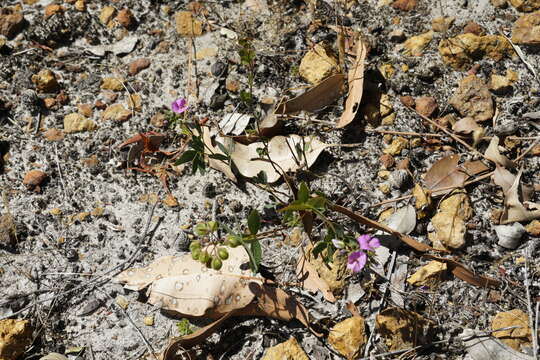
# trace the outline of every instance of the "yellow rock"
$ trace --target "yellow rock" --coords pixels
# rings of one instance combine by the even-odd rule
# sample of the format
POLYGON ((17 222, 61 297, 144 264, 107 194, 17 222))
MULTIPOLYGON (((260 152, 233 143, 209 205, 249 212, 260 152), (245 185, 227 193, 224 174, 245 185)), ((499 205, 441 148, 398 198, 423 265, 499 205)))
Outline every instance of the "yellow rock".
POLYGON ((123 310, 127 309, 129 302, 124 296, 120 295, 116 297, 115 301, 123 310))
POLYGON ((508 0, 509 3, 519 11, 524 12, 529 12, 540 9, 540 1, 538 0, 508 0))
POLYGON ((510 56, 514 54, 514 50, 505 38, 499 35, 487 35, 481 36, 471 33, 457 35, 456 37, 440 41, 438 49, 444 63, 456 69, 464 69, 474 61, 487 56, 497 61, 506 56, 510 56))
POLYGON ((411 147, 413 148, 420 147, 422 144, 422 139, 417 137, 413 138, 409 141, 411 147))
POLYGON ((424 318, 419 314, 396 307, 383 309, 376 318, 376 329, 383 337, 390 351, 398 350, 412 347, 430 342, 434 334, 434 323, 424 318))
POLYGON ((422 188, 419 184, 415 184, 411 194, 415 197, 415 207, 418 211, 417 212, 417 219, 421 219, 427 216, 427 212, 432 205, 431 198, 428 194, 425 189, 422 188))
POLYGON ((391 173, 390 171, 386 170, 380 170, 378 173, 378 177, 384 180, 388 179, 391 173))
POLYGON ((32 76, 31 81, 36 85, 36 89, 41 92, 47 92, 45 93, 54 92, 59 90, 59 85, 56 78, 55 74, 50 70, 44 69, 37 74, 32 76))
POLYGON ((17 359, 23 354, 27 346, 29 346, 32 342, 32 329, 29 320, 6 319, 4 320, 0 320, 0 359, 5 360, 17 359))
POLYGON ((105 210, 103 207, 96 207, 91 211, 91 215, 97 217, 102 216, 104 214, 105 210))
POLYGON ((384 153, 392 155, 396 155, 400 154, 402 150, 406 148, 408 144, 408 141, 404 138, 400 137, 396 137, 388 147, 383 150, 384 153))
POLYGON ((90 131, 96 129, 96 124, 90 119, 88 119, 82 115, 77 113, 71 113, 64 117, 64 133, 70 133, 86 131, 90 131))
POLYGON ((304 79, 313 84, 317 84, 337 70, 337 60, 329 53, 326 50, 322 45, 316 44, 312 50, 308 51, 301 61, 299 68, 299 73, 304 79))
POLYGON ((396 113, 394 112, 386 116, 381 119, 381 125, 387 125, 385 126, 393 125, 396 117, 396 113))
POLYGON ((77 0, 74 5, 74 6, 77 11, 81 11, 81 12, 86 10, 86 5, 85 0, 77 0))
POLYGON ((434 31, 429 31, 418 36, 414 36, 405 41, 404 46, 404 55, 421 56, 423 53, 423 51, 431 41, 433 39, 434 31))
POLYGON ((215 57, 217 54, 217 48, 213 47, 209 47, 211 48, 203 48, 198 51, 197 52, 195 56, 196 60, 201 60, 206 58, 215 57))
POLYGON ((106 121, 111 120, 121 122, 128 120, 131 117, 132 113, 128 110, 121 104, 115 104, 108 106, 102 114, 102 119, 106 121))
POLYGON ((383 222, 391 216, 395 211, 396 210, 392 207, 387 209, 386 209, 380 213, 378 218, 379 222, 383 222))
POLYGON ((290 339, 271 348, 267 349, 261 360, 309 360, 308 356, 300 346, 294 337, 291 337, 290 339))
POLYGON ((179 204, 177 200, 173 195, 169 193, 165 199, 163 201, 164 204, 170 207, 175 207, 179 206, 179 204))
POLYGON ((389 184, 387 183, 380 183, 378 186, 379 190, 384 194, 389 194, 391 192, 391 188, 389 184))
POLYGON ((390 114, 394 111, 392 101, 389 95, 387 94, 383 94, 381 95, 380 104, 380 113, 381 117, 384 117, 390 114))
POLYGON ((132 94, 134 95, 129 95, 127 99, 127 105, 129 109, 132 109, 137 112, 141 112, 142 110, 142 99, 140 95, 138 94, 132 94))
POLYGON ((152 315, 148 315, 150 316, 145 316, 143 319, 143 323, 147 326, 153 326, 154 324, 154 316, 152 315))
POLYGON ((519 309, 515 309, 510 311, 498 313, 494 318, 491 326, 493 330, 496 329, 514 326, 518 326, 518 328, 494 332, 492 335, 500 339, 504 343, 519 352, 521 345, 530 345, 532 340, 531 332, 528 315, 519 309))
POLYGON ((469 198, 466 193, 461 192, 450 196, 441 202, 440 207, 437 213, 431 220, 435 231, 427 236, 433 243, 434 247, 438 249, 446 249, 444 248, 459 249, 465 244, 466 222, 472 215, 472 210, 469 198))
POLYGON ((184 36, 192 37, 193 36, 200 36, 202 33, 202 23, 194 18, 192 13, 189 11, 180 11, 175 14, 176 31, 179 35, 184 36))
POLYGON ((433 286, 437 284, 442 281, 446 273, 447 268, 447 264, 443 262, 435 261, 435 260, 430 262, 426 265, 421 268, 408 278, 407 281, 410 284, 416 286, 433 286))
POLYGON ((540 221, 538 220, 534 220, 528 224, 525 228, 528 234, 532 235, 533 236, 540 236, 540 221))
POLYGON ((105 25, 109 25, 109 24, 113 18, 116 12, 115 8, 111 6, 107 6, 103 7, 100 13, 99 18, 100 22, 105 25))
POLYGON ((49 211, 49 213, 52 215, 57 216, 62 214, 62 210, 59 208, 54 208, 49 211))
POLYGON ((452 25, 455 20, 455 17, 437 17, 432 20, 432 27, 433 31, 438 32, 446 32, 452 25))
POLYGON ((492 74, 489 81, 488 86, 489 89, 494 92, 497 93, 503 92, 507 90, 511 87, 511 83, 507 77, 502 75, 492 74))
POLYGON ((101 89, 107 90, 120 91, 124 90, 123 82, 122 79, 113 77, 107 77, 102 79, 101 89))
POLYGON ((343 356, 348 359, 356 359, 362 352, 367 341, 367 337, 365 329, 365 322, 362 317, 354 316, 338 323, 331 329, 328 338, 328 342, 343 356))
POLYGON ((379 68, 380 73, 382 74, 385 79, 389 79, 392 78, 395 73, 395 70, 392 64, 388 63, 384 63, 386 64, 382 64, 379 68))

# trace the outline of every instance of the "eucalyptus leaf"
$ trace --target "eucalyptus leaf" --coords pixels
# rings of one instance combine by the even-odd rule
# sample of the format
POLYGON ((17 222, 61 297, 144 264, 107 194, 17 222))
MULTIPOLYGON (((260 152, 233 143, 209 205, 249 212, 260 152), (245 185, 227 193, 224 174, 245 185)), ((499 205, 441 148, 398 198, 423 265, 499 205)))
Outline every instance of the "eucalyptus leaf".
POLYGON ((257 210, 252 210, 249 215, 248 218, 248 227, 251 234, 256 235, 258 232, 261 226, 259 212, 258 214, 257 210))

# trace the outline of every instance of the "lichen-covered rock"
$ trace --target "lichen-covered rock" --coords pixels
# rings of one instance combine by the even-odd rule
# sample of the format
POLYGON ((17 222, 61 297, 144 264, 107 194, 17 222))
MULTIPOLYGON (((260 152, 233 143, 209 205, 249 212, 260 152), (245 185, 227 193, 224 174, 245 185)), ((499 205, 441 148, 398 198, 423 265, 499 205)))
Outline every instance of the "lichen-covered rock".
POLYGON ((540 44, 540 10, 532 13, 521 16, 514 24, 512 34, 512 41, 517 44, 537 45, 540 44))
POLYGON ((450 98, 449 102, 459 113, 462 117, 470 117, 479 122, 491 119, 494 115, 494 105, 493 100, 486 83, 475 75, 471 74, 460 81, 459 86, 454 95, 450 98))

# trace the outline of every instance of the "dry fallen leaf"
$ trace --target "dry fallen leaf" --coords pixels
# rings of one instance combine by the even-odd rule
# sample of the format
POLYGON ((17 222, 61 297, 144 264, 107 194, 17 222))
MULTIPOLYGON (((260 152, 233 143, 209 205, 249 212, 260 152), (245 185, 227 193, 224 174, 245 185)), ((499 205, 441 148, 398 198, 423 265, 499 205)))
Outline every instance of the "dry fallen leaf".
POLYGON ((436 285, 444 279, 447 269, 447 264, 443 262, 436 261, 432 261, 419 269, 407 279, 408 283, 414 286, 432 286, 436 285))
POLYGON ((468 354, 473 360, 506 360, 510 359, 515 360, 534 360, 532 356, 529 356, 514 350, 504 344, 497 339, 490 336, 486 336, 485 333, 471 329, 464 329, 462 336, 466 337, 463 341, 468 354))
POLYGON ((316 292, 320 290, 326 300, 330 302, 335 302, 336 299, 330 289, 328 284, 320 277, 315 268, 310 262, 306 260, 306 257, 302 254, 298 260, 296 270, 296 274, 301 285, 304 288, 311 291, 316 292))
POLYGON ((514 178, 514 179, 510 187, 508 187, 510 179, 511 173, 502 169, 496 169, 496 171, 493 178, 495 183, 504 189, 507 188, 504 192, 505 200, 504 202, 505 208, 500 222, 502 225, 514 222, 529 221, 540 218, 540 204, 528 203, 529 208, 534 210, 528 210, 520 200, 519 197, 519 190, 520 180, 522 173, 521 169, 514 178))
POLYGON ((514 168, 515 164, 504 155, 500 154, 499 147, 499 139, 497 136, 493 136, 491 140, 489 145, 484 154, 485 158, 492 161, 498 165, 507 168, 514 168))
MULTIPOLYGON (((230 166, 222 161, 218 160, 219 159, 208 158, 208 165, 212 168, 219 171, 223 172, 228 178, 236 183, 237 179, 232 170, 230 166)), ((213 146, 212 138, 210 132, 210 128, 205 126, 203 129, 203 139, 205 146, 205 155, 217 154, 221 155, 225 155, 218 147, 213 146)))
POLYGON ((466 135, 471 133, 480 128, 482 127, 478 125, 478 124, 473 118, 469 117, 465 117, 456 122, 452 127, 452 130, 456 133, 460 134, 464 134, 466 135))
POLYGON ((355 63, 348 73, 349 94, 345 104, 345 109, 336 126, 338 128, 342 128, 344 127, 353 121, 360 106, 363 93, 364 73, 364 62, 367 52, 367 48, 365 43, 359 39, 357 42, 357 51, 355 63))
POLYGON ((297 97, 280 104, 276 109, 275 114, 290 114, 302 111, 315 112, 335 102, 342 95, 345 76, 342 74, 336 74, 330 76, 309 90, 297 97))
POLYGON ((160 258, 147 267, 139 269, 129 269, 121 273, 116 277, 116 281, 124 284, 125 288, 137 291, 149 286, 148 291, 149 295, 148 302, 184 316, 205 316, 213 318, 217 318, 235 309, 244 307, 252 301, 253 295, 247 286, 250 281, 262 282, 262 279, 250 277, 249 270, 241 270, 240 265, 249 261, 246 251, 241 247, 236 248, 228 248, 229 258, 224 262, 223 267, 220 271, 209 269, 203 264, 191 258, 190 254, 179 256, 170 256, 160 258))
POLYGON ((282 174, 291 171, 293 172, 299 169, 304 165, 308 167, 312 165, 320 154, 328 145, 323 143, 314 137, 302 137, 294 134, 287 136, 277 136, 273 138, 268 142, 267 155, 260 155, 259 152, 265 152, 265 145, 261 142, 253 143, 249 145, 245 145, 235 142, 233 151, 231 153, 231 158, 240 174, 248 178, 256 177, 260 172, 264 172, 269 183, 277 182, 282 174))
POLYGON ((221 121, 219 122, 219 126, 224 134, 229 134, 240 135, 244 131, 248 124, 250 120, 250 115, 238 113, 229 114, 225 115, 221 121))
POLYGON ((452 155, 443 158, 434 163, 425 175, 424 179, 427 189, 431 191, 433 196, 439 196, 450 192, 454 189, 442 189, 449 187, 462 187, 466 179, 469 177, 465 171, 457 165, 460 159, 460 155, 452 155))

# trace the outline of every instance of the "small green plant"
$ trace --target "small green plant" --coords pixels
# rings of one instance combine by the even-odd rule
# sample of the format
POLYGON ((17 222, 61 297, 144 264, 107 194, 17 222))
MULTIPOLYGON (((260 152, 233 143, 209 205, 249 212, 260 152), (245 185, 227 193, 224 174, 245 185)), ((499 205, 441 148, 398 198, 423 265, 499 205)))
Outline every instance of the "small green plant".
POLYGON ((239 48, 238 52, 240 57, 241 64, 245 66, 248 77, 248 90, 240 90, 240 99, 252 110, 253 100, 254 102, 253 91, 255 68, 256 53, 250 38, 244 38, 239 40, 239 48))
POLYGON ((191 324, 188 319, 184 318, 183 318, 176 324, 180 336, 184 336, 192 334, 196 329, 196 327, 191 324))

